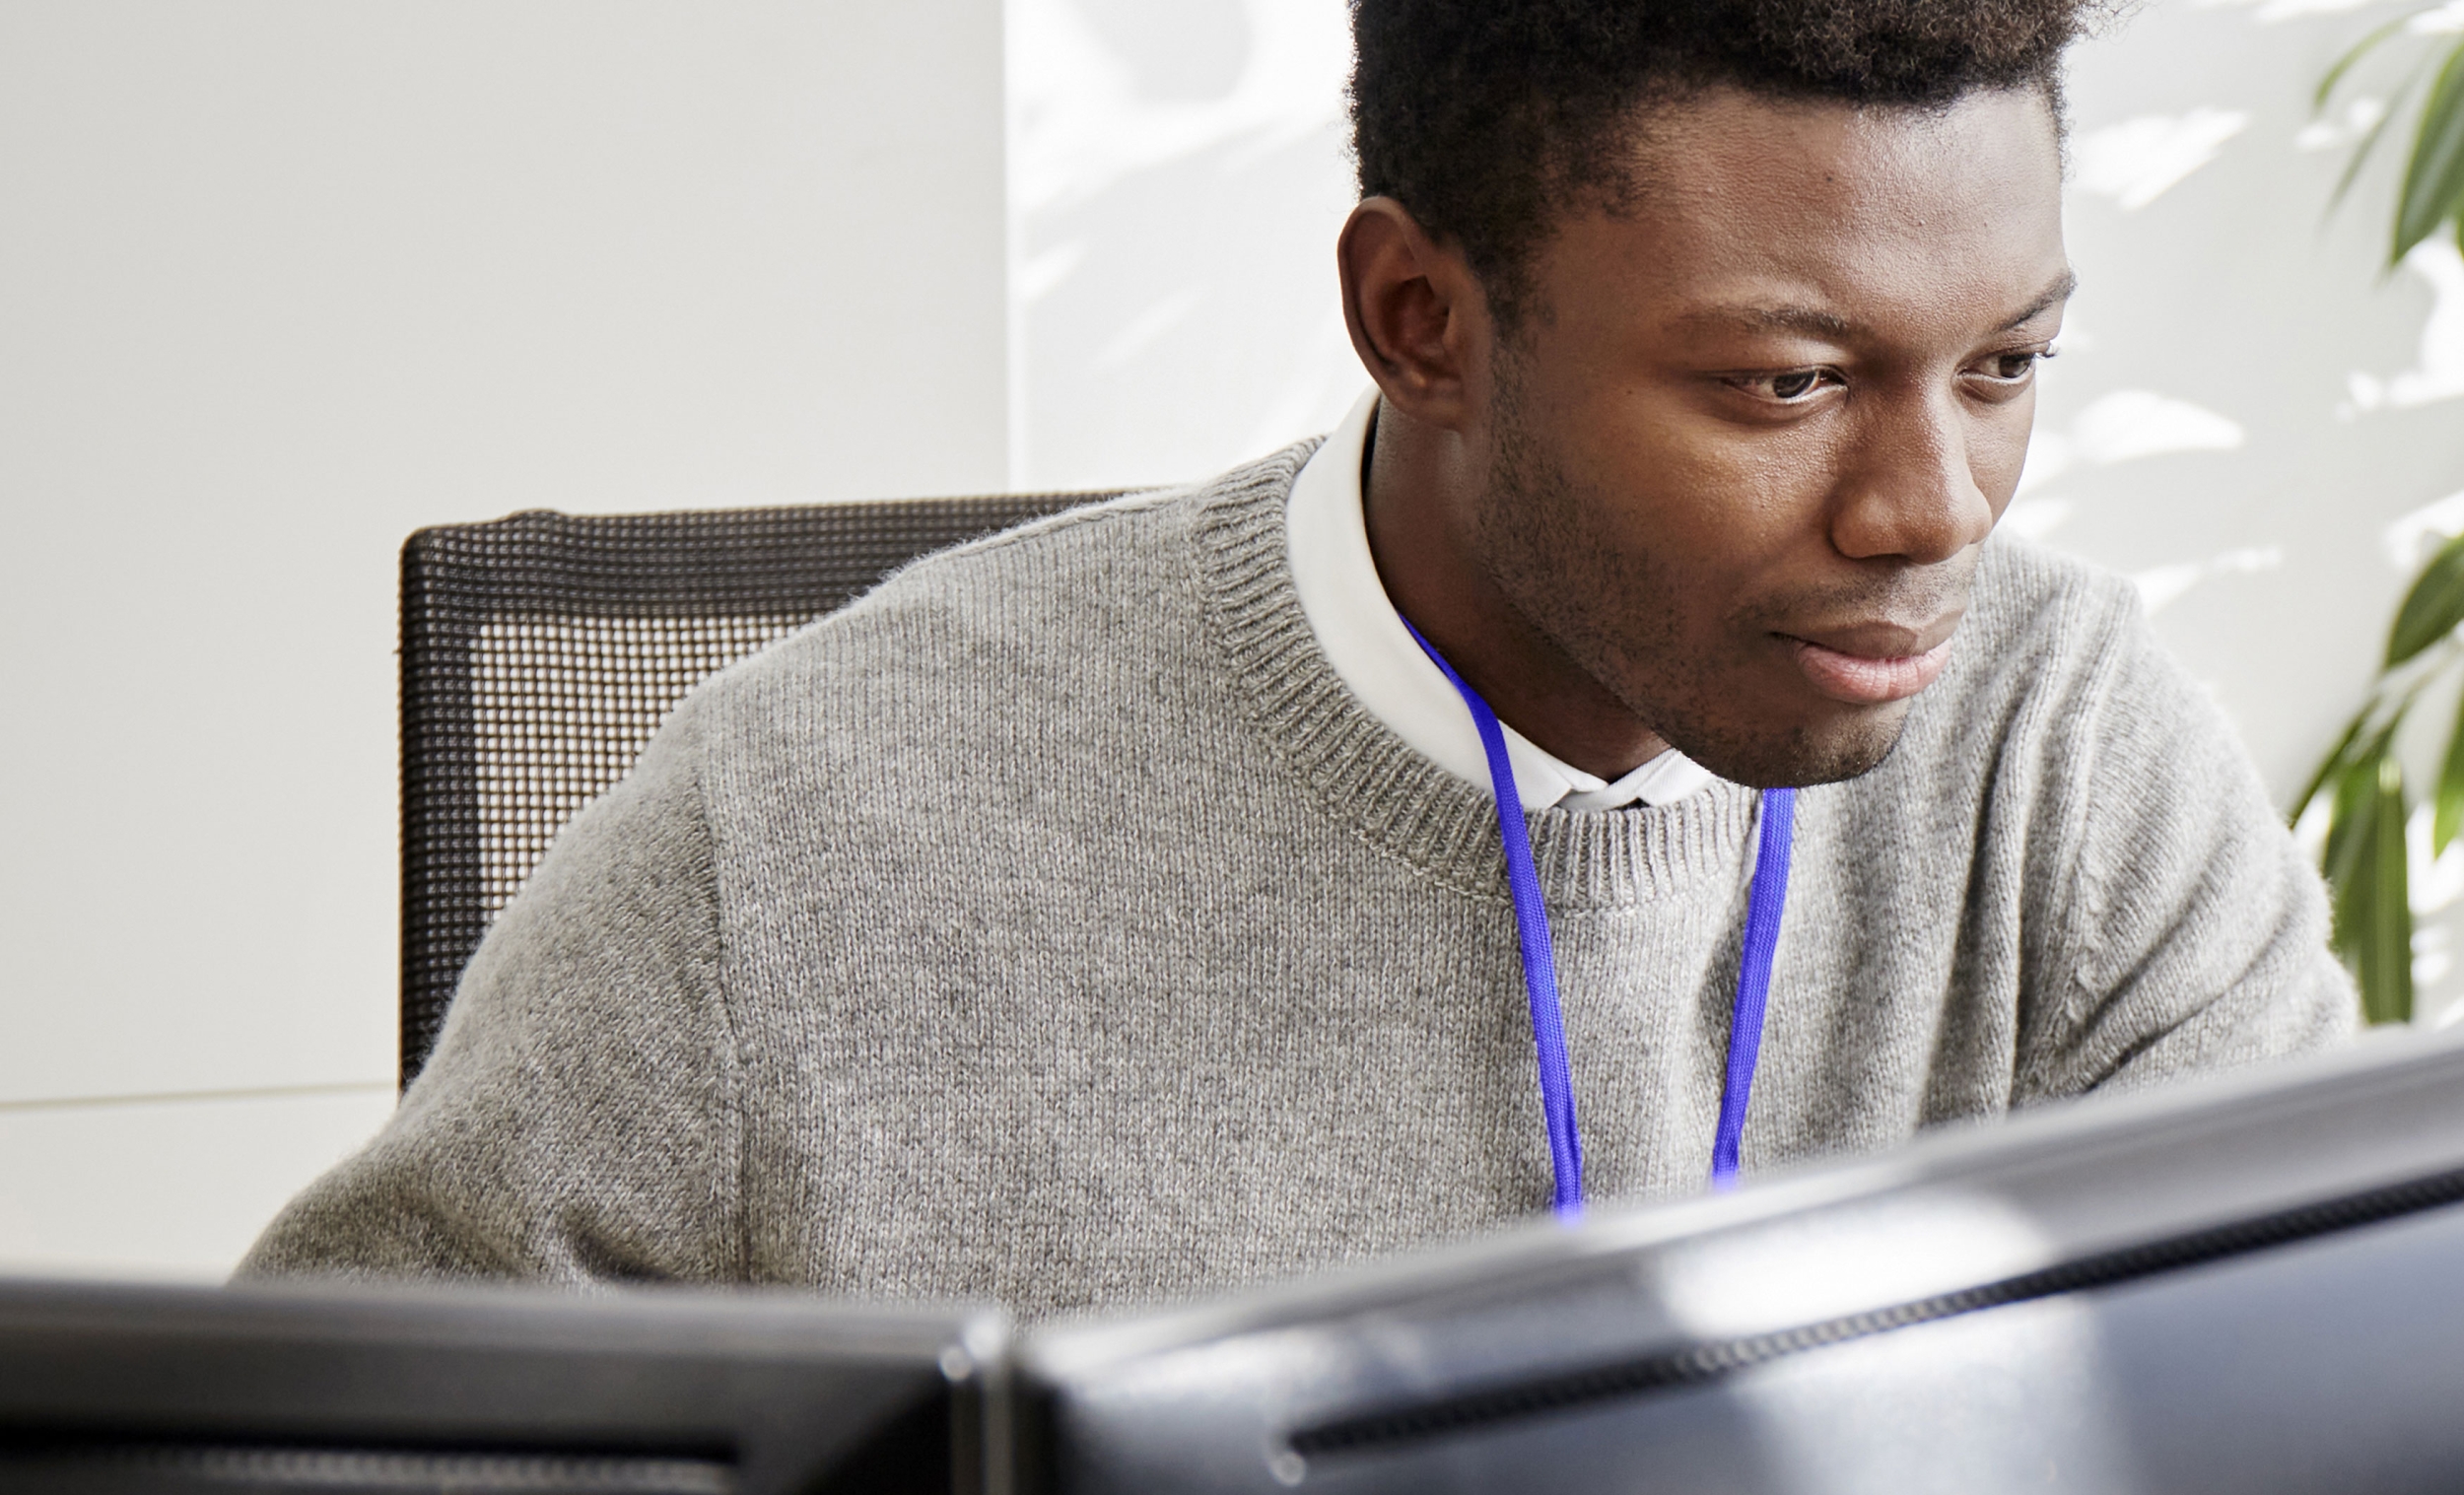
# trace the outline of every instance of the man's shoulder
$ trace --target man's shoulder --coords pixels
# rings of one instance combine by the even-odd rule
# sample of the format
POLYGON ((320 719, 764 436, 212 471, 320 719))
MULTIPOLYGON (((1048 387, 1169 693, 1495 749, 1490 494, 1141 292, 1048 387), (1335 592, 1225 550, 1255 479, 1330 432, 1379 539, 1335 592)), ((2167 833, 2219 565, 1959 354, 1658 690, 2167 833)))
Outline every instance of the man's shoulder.
POLYGON ((1204 606, 1204 530, 1226 510, 1259 510, 1285 494, 1305 449, 1296 447, 1202 483, 1133 491, 1071 509, 919 558, 893 573, 865 594, 706 682, 696 695, 723 715, 744 705, 763 710, 783 692, 804 698, 848 684, 900 682, 920 705, 928 705, 955 671, 999 669, 1028 689, 1031 676, 1080 669, 1088 660, 1188 648, 1204 606))
POLYGON ((2137 588, 2127 578, 2078 558, 2065 555, 2009 530, 1997 529, 1987 543, 1976 575, 1970 626, 2000 643, 2020 646, 2028 653, 2075 651, 2129 629, 2142 615, 2137 588))
POLYGON ((1974 579, 1968 615, 1962 624, 1946 697, 1962 698, 1967 711, 1999 715, 2049 696, 2091 694, 2123 660, 2156 647, 2135 586, 2127 578, 2016 534, 1998 531, 1987 543, 1974 579))
POLYGON ((1132 489, 917 558, 893 572, 870 591, 815 627, 849 629, 877 614, 999 602, 1010 596, 1079 586, 1088 574, 1116 570, 1150 572, 1167 563, 1176 533, 1187 526, 1187 510, 1214 485, 1132 489))
POLYGON ((2160 651, 2146 622, 2135 586, 2123 578, 2012 533, 1998 532, 1988 542, 1973 581, 1969 610, 1959 629, 1950 671, 1919 699, 1904 757, 1933 758, 1944 753, 1979 769, 2002 758, 2014 731, 2036 735, 2062 721, 2067 736, 2094 721, 2117 674, 2160 651))

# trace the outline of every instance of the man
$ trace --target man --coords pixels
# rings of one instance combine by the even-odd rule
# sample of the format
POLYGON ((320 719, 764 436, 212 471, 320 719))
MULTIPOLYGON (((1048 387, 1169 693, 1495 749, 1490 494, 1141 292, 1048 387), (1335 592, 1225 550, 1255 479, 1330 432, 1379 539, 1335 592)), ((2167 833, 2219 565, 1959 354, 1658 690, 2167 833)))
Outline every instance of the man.
POLYGON ((1026 1314, 1172 1298, 1483 1230, 1564 1203, 1698 1189, 1729 1146, 1746 1171, 1897 1142, 1928 1125, 2329 1044, 2352 1021, 2318 888, 2215 710, 2156 646, 2124 584, 1990 533, 2021 471, 2034 391, 2072 282, 2060 238, 2057 65, 2082 17, 2076 0, 1358 0, 1355 115, 1364 199, 1337 246, 1346 317, 1379 393, 1335 433, 1197 488, 1085 510, 932 559, 691 697, 624 783, 573 824, 472 963, 435 1058, 381 1137, 296 1202, 256 1248, 251 1270, 792 1282, 862 1297, 995 1298, 1026 1314))

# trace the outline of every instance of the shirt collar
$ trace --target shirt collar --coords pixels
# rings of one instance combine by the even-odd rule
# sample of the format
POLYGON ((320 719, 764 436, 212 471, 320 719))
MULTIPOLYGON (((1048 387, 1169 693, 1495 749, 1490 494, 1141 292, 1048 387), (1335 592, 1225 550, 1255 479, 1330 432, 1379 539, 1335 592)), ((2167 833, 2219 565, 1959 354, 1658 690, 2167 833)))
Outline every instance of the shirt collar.
MULTIPOLYGON (((1360 472, 1379 398, 1374 388, 1360 400, 1297 474, 1287 506, 1287 544, 1293 579, 1307 621, 1336 674, 1370 713, 1423 756, 1477 788, 1490 787, 1485 755, 1464 701, 1411 638, 1383 588, 1367 537, 1360 472)), ((1598 810, 1676 803, 1712 781, 1713 776, 1672 748, 1612 782, 1565 763, 1501 722, 1523 809, 1598 810)))

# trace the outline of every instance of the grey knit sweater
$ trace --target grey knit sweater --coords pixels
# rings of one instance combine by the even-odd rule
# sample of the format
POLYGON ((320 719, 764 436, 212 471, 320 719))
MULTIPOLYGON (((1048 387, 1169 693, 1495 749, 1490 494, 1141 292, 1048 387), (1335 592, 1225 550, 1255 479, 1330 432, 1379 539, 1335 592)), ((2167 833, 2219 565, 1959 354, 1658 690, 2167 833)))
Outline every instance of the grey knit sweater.
MULTIPOLYGON (((381 1136, 296 1200, 257 1244, 245 1271, 789 1282, 868 1298, 992 1298, 1023 1313, 1166 1300, 1482 1231, 1544 1209, 1551 1176, 1492 801, 1418 756, 1348 696, 1305 624, 1286 566, 1282 510, 1303 446, 1199 489, 1071 513, 936 557, 695 692, 622 783, 570 826, 469 967, 435 1057, 381 1136)), ((2330 1044, 2350 1028, 2353 994, 2325 948, 2322 893, 2215 709, 2155 644, 2126 585, 2003 537, 1990 543, 1951 671, 1919 700, 1893 756, 1860 781, 1804 791, 1745 1168, 1888 1146, 1931 1124, 2330 1044)), ((1551 914, 1592 1192, 1603 1200, 1699 1189, 1709 1166, 1757 798, 1720 782, 1671 807, 1530 817, 1551 914)))

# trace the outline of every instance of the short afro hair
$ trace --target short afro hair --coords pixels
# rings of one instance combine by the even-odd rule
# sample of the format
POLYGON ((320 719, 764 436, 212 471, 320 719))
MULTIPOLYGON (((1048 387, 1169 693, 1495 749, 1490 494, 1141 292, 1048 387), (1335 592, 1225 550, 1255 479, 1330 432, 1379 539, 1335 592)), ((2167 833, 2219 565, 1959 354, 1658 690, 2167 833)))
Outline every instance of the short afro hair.
POLYGON ((1349 92, 1361 194, 1397 198, 1433 235, 1458 244, 1507 326, 1518 320, 1530 258, 1568 199, 1590 191, 1620 203, 1627 188, 1618 161, 1637 107, 1723 83, 1778 98, 1938 107, 1978 89, 2038 87, 2059 114, 2059 65, 2064 49, 2123 0, 1350 0, 1357 53, 1349 92))

